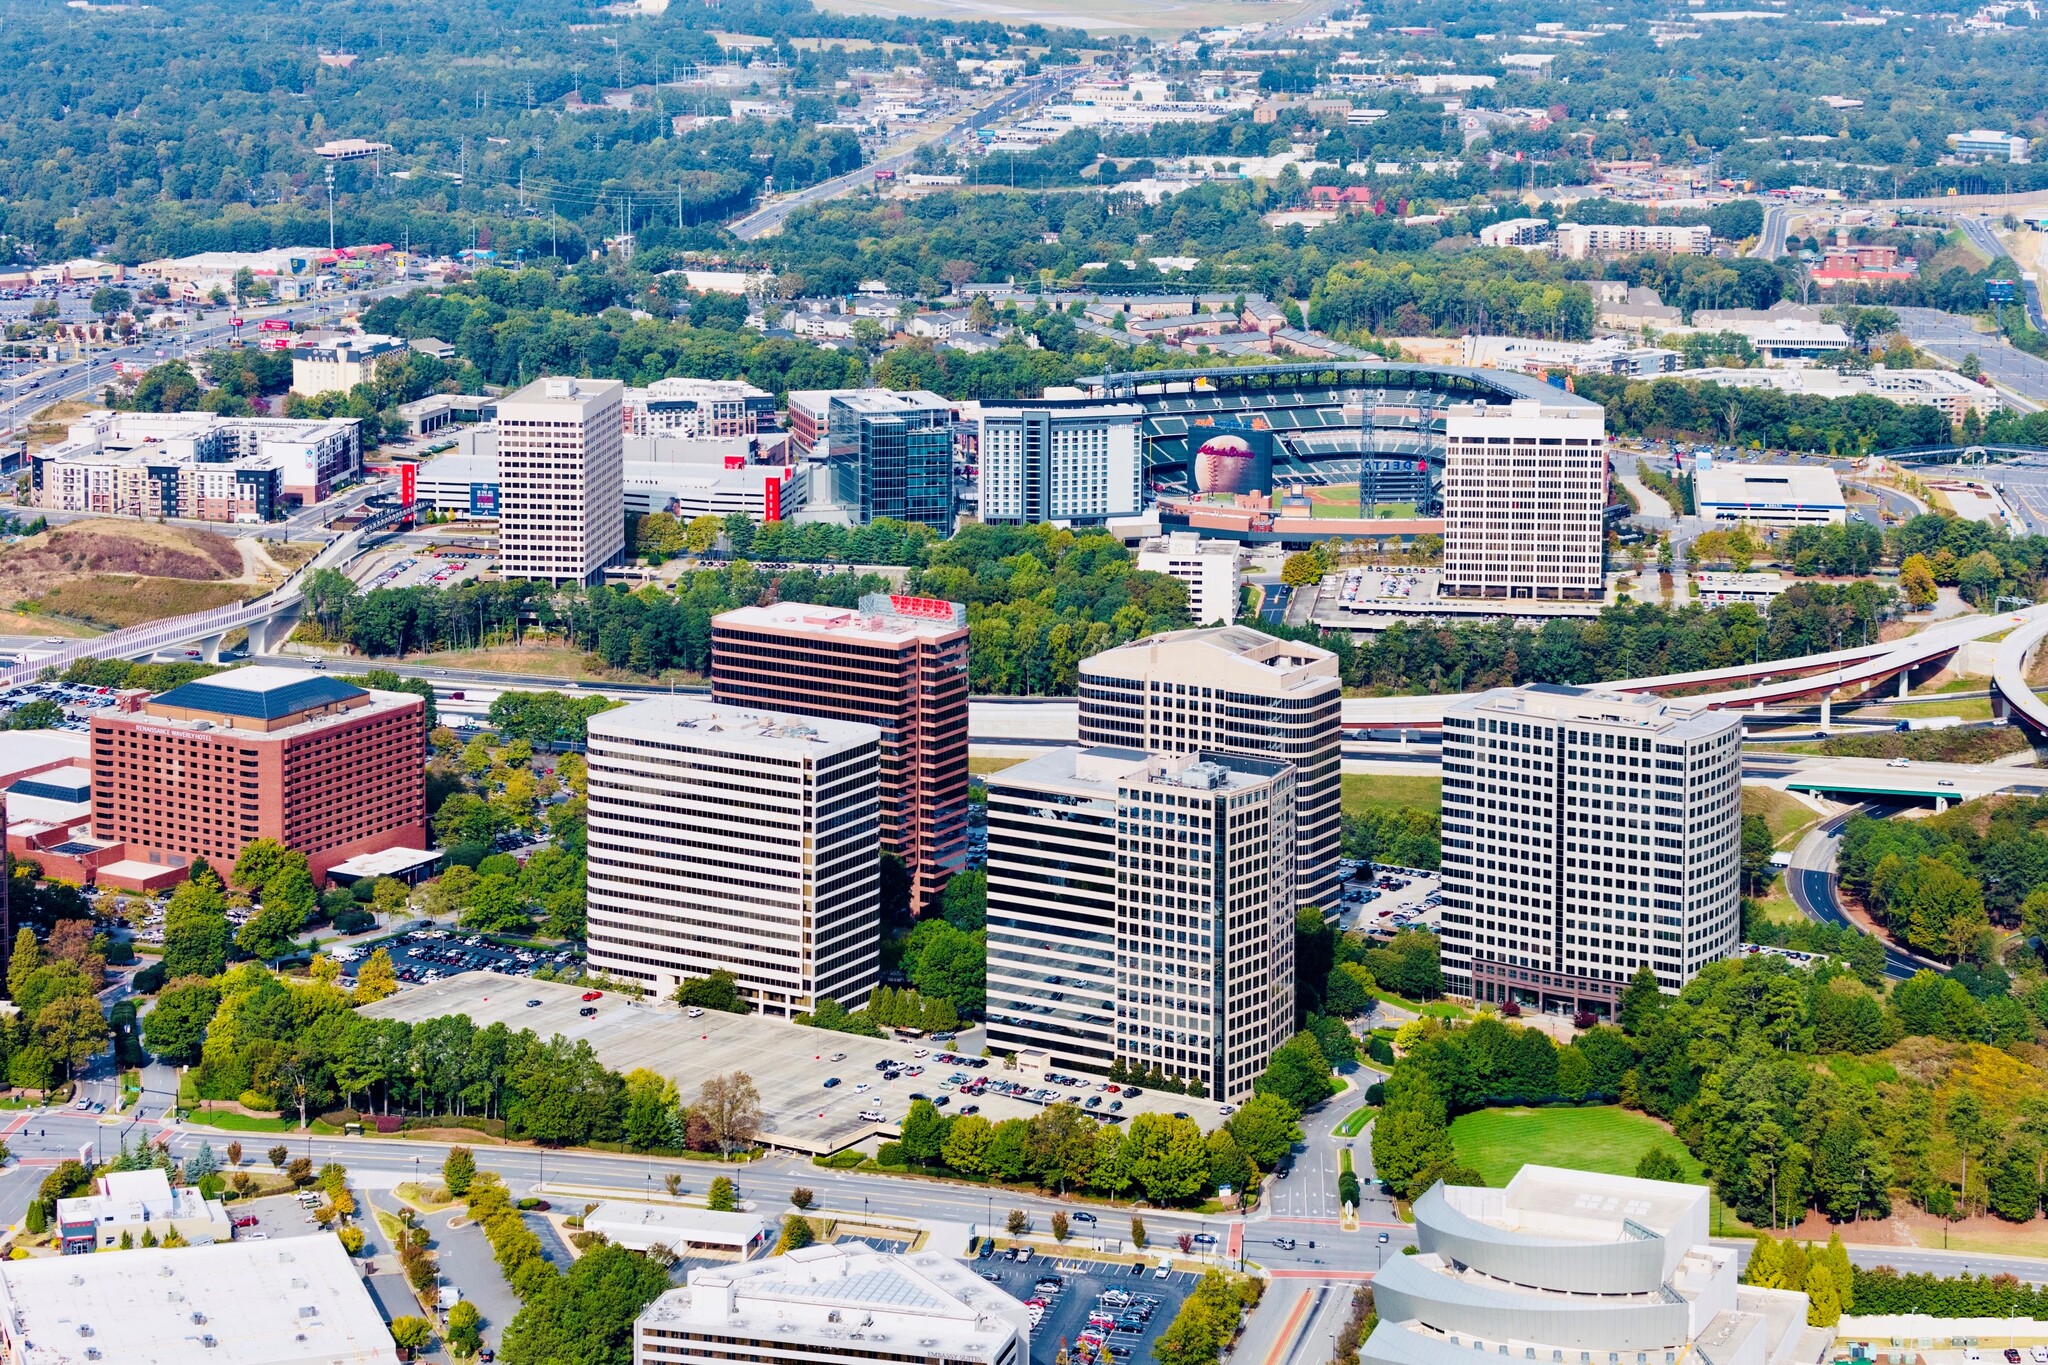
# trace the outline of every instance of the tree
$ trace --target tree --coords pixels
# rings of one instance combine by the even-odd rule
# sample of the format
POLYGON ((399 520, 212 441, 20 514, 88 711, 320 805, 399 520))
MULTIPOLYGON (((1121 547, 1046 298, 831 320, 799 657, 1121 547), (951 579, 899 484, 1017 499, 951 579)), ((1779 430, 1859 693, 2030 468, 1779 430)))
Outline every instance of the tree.
POLYGON ((387 997, 397 989, 397 976, 395 966, 387 949, 377 948, 357 971, 353 998, 362 1003, 369 1003, 387 997))
POLYGON ((743 1070, 710 1077, 702 1085, 696 1102, 692 1107, 692 1116, 700 1116, 708 1126, 710 1135, 723 1154, 729 1155, 734 1149, 751 1146, 760 1124, 761 1108, 760 1097, 750 1077, 743 1070))
POLYGON ((206 1030, 219 1004, 220 992, 212 981, 201 977, 185 977, 167 984, 159 993, 155 1004, 142 1021, 142 1039, 145 1046, 161 1060, 173 1064, 190 1064, 198 1061, 206 1030))
POLYGON ((731 1212, 737 1207, 737 1187, 729 1177, 721 1175, 712 1180, 707 1191, 707 1208, 713 1211, 731 1212))
POLYGON ((456 1303, 449 1311, 444 1340, 452 1354, 465 1358, 476 1355, 481 1347, 481 1315, 473 1301, 465 1299, 456 1303))
POLYGON ((791 1190, 790 1201, 793 1207, 801 1211, 811 1209, 815 1203, 815 1196, 813 1191, 805 1187, 796 1187, 791 1190))
POLYGON ((1029 1228, 1029 1217, 1020 1209, 1011 1209, 1008 1214, 1006 1220, 1006 1229, 1009 1235, 1014 1238, 1021 1238, 1029 1228))
POLYGON ((1336 1087, 1330 1068, 1313 1035, 1304 1031, 1297 1033, 1274 1052, 1265 1069, 1254 1082, 1255 1093, 1274 1095, 1292 1105, 1297 1112, 1306 1111, 1335 1093, 1336 1087))
POLYGON ((215 879, 190 876, 173 891, 166 909, 163 963, 167 980, 188 976, 218 976, 225 964, 229 935, 225 899, 215 879))
POLYGON ((672 997, 678 1004, 742 1015, 751 1012, 751 1006, 740 993, 736 976, 732 972, 720 969, 703 978, 696 978, 680 982, 672 997))
POLYGON ((1130 1239, 1133 1245, 1141 1249, 1145 1248, 1147 1244, 1147 1230, 1142 1218, 1134 1215, 1130 1223, 1130 1239))
POLYGON ((964 933, 985 929, 987 914, 987 877, 984 869, 972 868, 955 874, 946 884, 940 896, 940 914, 945 921, 964 933))
POLYGON ((1938 596, 1938 587, 1932 565, 1925 556, 1917 553, 1908 556, 1900 565, 1900 587, 1910 608, 1918 610, 1933 606, 1938 596))
POLYGON ((905 1156, 922 1166, 940 1156, 946 1135, 946 1122, 929 1100, 919 1099, 912 1103, 902 1123, 900 1140, 905 1156))
POLYGON ((1309 587, 1318 584, 1327 572, 1326 559, 1317 549, 1289 555, 1282 564, 1282 583, 1291 588, 1309 587))
POLYGON ((66 715, 61 704, 48 699, 38 698, 17 706, 8 714, 5 729, 17 731, 25 731, 57 728, 65 722, 66 715))
POLYGON ((785 1217, 780 1237, 772 1254, 780 1254, 810 1246, 816 1242, 816 1231, 807 1219, 799 1214, 793 1213, 785 1217))
POLYGON ((266 1156, 274 1168, 282 1169, 291 1154, 288 1146, 280 1144, 268 1149, 266 1156))
POLYGON ((57 1064, 64 1067, 67 1079, 105 1048, 111 1034, 96 996, 65 996, 49 1002, 35 1015, 34 1034, 37 1042, 57 1064))
POLYGON ((288 867, 307 868, 307 860, 304 854, 295 852, 275 839, 259 838, 244 846, 234 862, 231 877, 236 885, 253 892, 262 892, 272 879, 288 867))
POLYGON ((1239 1150, 1260 1169, 1269 1171, 1275 1168, 1301 1137, 1297 1113, 1289 1102, 1279 1094, 1256 1094, 1244 1103, 1225 1123, 1239 1150))
POLYGON ((424 1350, 433 1337, 433 1324, 426 1318, 414 1315, 401 1315, 392 1319, 389 1326, 394 1342, 401 1348, 414 1352, 424 1350))
POLYGON ((1068 1215, 1063 1211, 1055 1211, 1050 1218, 1050 1229, 1056 1241, 1062 1243, 1067 1239, 1070 1229, 1070 1223, 1068 1215))
POLYGON ((1638 968, 1623 991, 1618 1004, 1616 1018, 1624 1032, 1631 1037, 1641 1037, 1664 1010, 1666 1001, 1660 990, 1653 970, 1646 965, 1638 968))
POLYGON ((1682 1183, 1684 1177, 1677 1159, 1664 1147, 1656 1146, 1645 1152, 1638 1162, 1635 1172, 1636 1177, 1640 1179, 1682 1183))
MULTIPOLYGON (((304 925, 305 913, 285 899, 273 904, 267 902, 247 919, 235 936, 235 944, 242 951, 259 960, 272 960, 290 955, 297 947, 295 936, 304 925)), ((292 874, 279 874, 281 879, 292 874)))
POLYGON ((1200 1128, 1191 1120, 1153 1112, 1136 1115, 1128 1127, 1124 1144, 1132 1179, 1154 1203, 1178 1203, 1200 1192, 1207 1175, 1207 1148, 1200 1128))
POLYGON ((443 1182, 451 1195, 459 1199, 467 1195, 477 1174, 477 1169, 472 1152, 465 1146, 454 1146, 447 1152, 442 1169, 443 1182))
POLYGON ((1817 1262, 1808 1267, 1802 1286, 1808 1297, 1808 1326, 1834 1328, 1842 1316, 1842 1304, 1835 1286, 1833 1270, 1826 1264, 1817 1262))

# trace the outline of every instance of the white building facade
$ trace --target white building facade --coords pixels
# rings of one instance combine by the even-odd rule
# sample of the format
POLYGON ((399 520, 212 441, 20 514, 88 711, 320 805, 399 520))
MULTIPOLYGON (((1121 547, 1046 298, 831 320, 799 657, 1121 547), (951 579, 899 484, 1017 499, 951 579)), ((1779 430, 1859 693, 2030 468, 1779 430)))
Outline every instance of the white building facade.
POLYGON ((1604 596, 1604 517, 1608 468, 1602 407, 1560 390, 1554 398, 1454 404, 1446 409, 1446 453, 1443 493, 1446 523, 1442 591, 1447 596, 1597 601, 1604 596))
POLYGON ((498 484, 500 572, 506 579, 523 578, 559 584, 591 584, 624 555, 623 445, 621 407, 624 385, 617 381, 543 377, 499 401, 497 418, 500 473, 498 484))
POLYGON ((1294 996, 1292 846, 1296 773, 1288 763, 1209 753, 1166 755, 1100 747, 1057 750, 1000 773, 990 782, 988 1024, 991 1045, 1006 1051, 1038 1050, 1062 1065, 1105 1074, 1118 1059, 1134 1070, 1157 1069, 1199 1085, 1220 1101, 1240 1101, 1293 1027, 1294 996))
POLYGON ((1205 625, 1229 625, 1236 621, 1241 591, 1237 548, 1234 542, 1208 541, 1192 533, 1176 533, 1141 547, 1135 564, 1140 571, 1164 574, 1187 584, 1191 619, 1205 625))
POLYGON ((1030 1319, 1023 1305, 955 1260, 930 1252, 900 1256, 851 1243, 813 1246, 749 1264, 702 1266, 690 1270, 686 1286, 667 1291, 642 1311, 634 1326, 633 1365, 873 1365, 877 1362, 955 1365, 1030 1365, 1030 1319))
POLYGON ((1446 711, 1443 742, 1442 964, 1447 992, 1474 999, 1595 1013, 1608 1012, 1638 968, 1651 966, 1663 990, 1676 991, 1705 964, 1739 952, 1741 716, 1654 697, 1537 685, 1482 693, 1446 711))
POLYGON ((688 697, 661 697, 594 716, 589 723, 588 957, 592 969, 643 983, 659 994, 720 969, 734 973, 743 996, 764 1015, 783 1017, 809 1011, 829 997, 854 1010, 865 1003, 878 975, 879 878, 878 731, 872 726, 751 711, 688 697))
POLYGON ((1135 404, 983 406, 979 434, 980 519, 994 524, 1021 525, 1049 522, 1098 523, 1107 518, 1133 515, 1142 507, 1142 409, 1135 404))

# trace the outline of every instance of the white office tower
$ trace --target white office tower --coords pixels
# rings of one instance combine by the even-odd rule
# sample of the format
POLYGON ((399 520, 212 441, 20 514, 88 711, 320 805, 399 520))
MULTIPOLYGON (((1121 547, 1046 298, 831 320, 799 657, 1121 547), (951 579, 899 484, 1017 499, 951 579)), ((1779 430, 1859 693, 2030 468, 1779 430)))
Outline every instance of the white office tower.
POLYGON ((1450 405, 1445 416, 1446 449, 1443 495, 1446 526, 1442 593, 1453 596, 1594 601, 1604 596, 1604 516, 1607 474, 1603 408, 1594 402, 1560 390, 1552 397, 1450 405))
POLYGON ((1781 1365, 1827 1359, 1834 1329, 1808 1327, 1806 1293, 1741 1285, 1740 1253, 1709 1241, 1711 1193, 1706 1187, 1529 1165, 1501 1189, 1434 1185, 1413 1204, 1415 1255, 1385 1257, 1372 1287, 1379 1322, 1358 1355, 1362 1365, 1476 1365, 1479 1361, 1550 1365, 1781 1365))
POLYGON ((1443 737, 1442 964, 1447 992, 1484 1001, 1514 1001, 1532 1007, 1607 1014, 1636 970, 1649 964, 1663 989, 1675 992, 1707 962, 1733 955, 1739 947, 1740 774, 1742 726, 1739 714, 1659 698, 1539 685, 1488 691, 1447 709, 1443 737))
POLYGON ((988 1035, 991 1047, 1006 1052, 1038 1051, 1060 1066, 1105 1073, 1115 1060, 1200 1082, 1208 1096, 1228 1101, 1241 1098, 1294 1025, 1292 841, 1296 771, 1286 763, 1213 753, 1165 755, 1098 746, 1049 752, 991 777, 989 787, 988 1035))
POLYGON ((1135 515, 1141 507, 1143 409, 1135 404, 1072 403, 1057 400, 1013 405, 984 404, 979 422, 979 516, 991 524, 1098 523, 1110 517, 1135 515))
POLYGON ((736 975, 742 995, 765 1015, 788 1017, 831 997, 853 1010, 864 1004, 877 981, 879 912, 878 732, 869 725, 769 714, 686 697, 659 697, 600 714, 589 721, 587 902, 590 969, 643 983, 658 994, 722 968, 736 975))
POLYGON ((624 556, 623 442, 621 408, 624 385, 618 381, 550 377, 536 380, 497 402, 499 464, 498 495, 500 570, 502 577, 585 584, 599 582, 603 570, 624 556))
POLYGON ((1192 532, 1177 532, 1142 544, 1136 558, 1136 567, 1142 572, 1160 573, 1177 579, 1188 587, 1188 614, 1195 621, 1208 625, 1228 625, 1235 622, 1241 590, 1237 543, 1229 541, 1207 540, 1192 532))
POLYGON ((1085 659, 1078 668, 1079 738, 1083 745, 1107 745, 1149 752, 1214 752, 1285 761, 1295 765, 1296 903, 1330 909, 1338 904, 1341 843, 1341 683, 1335 654, 1312 645, 1279 640, 1243 625, 1162 633, 1085 659))
POLYGON ((931 1251, 901 1256, 855 1243, 812 1246, 755 1262, 698 1266, 689 1272, 687 1285, 664 1293, 642 1311, 634 1326, 633 1365, 865 1365, 896 1361, 951 1365, 1029 1365, 1031 1320, 1024 1306, 996 1285, 985 1282, 961 1262, 931 1251))

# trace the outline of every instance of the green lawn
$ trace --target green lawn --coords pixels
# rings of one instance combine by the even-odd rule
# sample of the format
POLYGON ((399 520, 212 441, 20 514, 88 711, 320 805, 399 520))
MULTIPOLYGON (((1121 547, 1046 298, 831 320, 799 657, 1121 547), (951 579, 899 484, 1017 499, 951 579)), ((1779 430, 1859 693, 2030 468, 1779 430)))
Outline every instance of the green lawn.
POLYGON ((1615 1105, 1605 1106, 1483 1109, 1462 1115, 1452 1123, 1451 1133, 1460 1161, 1480 1172, 1490 1186, 1504 1187, 1524 1163, 1530 1163, 1632 1176, 1640 1158, 1654 1146, 1663 1146, 1674 1156, 1689 1179, 1701 1180, 1700 1167, 1678 1139, 1653 1120, 1615 1105))
POLYGON ((1967 721, 1988 720, 1991 716, 1991 703, 1988 697, 1971 697, 1944 701, 1940 700, 1918 701, 1866 708, 1861 714, 1900 718, 1955 716, 1967 721))
POLYGON ((1377 1111, 1373 1106, 1367 1105, 1353 1111, 1335 1127, 1334 1132, 1338 1137, 1356 1137, 1377 1111))
POLYGON ((1360 815, 1370 810, 1418 808, 1437 812, 1441 807, 1442 780, 1440 776, 1347 773, 1342 776, 1342 809, 1346 815, 1360 815))
MULTIPOLYGON (((300 1131, 295 1120, 287 1118, 261 1118, 226 1110, 211 1111, 197 1110, 191 1113, 189 1120, 192 1124, 207 1126, 226 1131, 256 1133, 279 1133, 300 1131)), ((338 1135, 341 1130, 315 1119, 306 1131, 321 1135, 338 1135)))
POLYGON ((1754 814, 1763 816, 1769 826, 1776 848, 1788 850, 1797 844, 1800 836, 1821 818, 1813 809, 1789 794, 1766 786, 1745 784, 1742 789, 1742 811, 1745 816, 1754 814))

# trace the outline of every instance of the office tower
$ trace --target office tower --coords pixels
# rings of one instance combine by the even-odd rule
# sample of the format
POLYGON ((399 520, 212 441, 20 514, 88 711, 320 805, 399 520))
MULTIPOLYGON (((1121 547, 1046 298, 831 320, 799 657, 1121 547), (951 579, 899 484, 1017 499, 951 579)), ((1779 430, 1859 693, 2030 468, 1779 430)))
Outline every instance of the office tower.
POLYGON ((1143 542, 1136 557, 1137 570, 1170 576, 1187 585, 1189 617, 1206 625, 1230 625, 1236 620, 1241 593, 1237 543, 1232 541, 1206 540, 1193 532, 1175 532, 1163 537, 1143 542))
POLYGON ((1047 522, 1102 522, 1105 518, 1136 515, 1142 508, 1143 409, 1135 403, 1096 404, 1053 401, 1012 405, 984 405, 979 423, 979 516, 987 523, 1019 525, 1047 522))
POLYGON ((1607 475, 1603 408, 1588 400, 1560 391, 1553 397, 1450 405, 1445 411, 1446 457, 1443 490, 1446 527, 1442 589, 1445 595, 1529 599, 1599 599, 1604 596, 1604 517, 1607 475))
POLYGON ((98 840, 125 845, 123 860, 100 869, 114 878, 187 865, 196 857, 223 871, 255 839, 268 838, 306 853, 315 878, 349 857, 390 848, 428 848, 424 784, 425 701, 417 695, 365 689, 334 678, 256 665, 232 670, 148 698, 138 692, 122 693, 115 709, 93 713, 91 734, 93 833, 98 840))
POLYGON ((1741 720, 1739 714, 1659 698, 1544 685, 1484 692, 1447 710, 1443 738, 1442 967, 1450 994, 1596 1014, 1609 1011, 1636 970, 1649 964, 1664 989, 1674 992, 1707 963, 1739 951, 1741 720))
POLYGON ((998 1286, 983 1281, 964 1264, 932 1251, 896 1255, 851 1242, 812 1246, 751 1263, 701 1265, 689 1271, 687 1285, 664 1292, 641 1312, 634 1325, 633 1365, 872 1365, 876 1362, 943 1361, 947 1365, 1029 1365, 1031 1321, 1023 1305, 998 1286))
POLYGON ((1210 752, 1148 755, 1129 749, 1097 747, 1055 750, 992 776, 989 786, 988 1032, 991 1046, 1004 1051, 1039 1051, 1059 1065, 1103 1073, 1116 1061, 1197 1081, 1214 1099, 1239 1100, 1294 1026, 1293 849, 1296 771, 1286 763, 1210 752))
POLYGON ((1786 1365, 1827 1355, 1833 1328, 1809 1328, 1805 1292, 1744 1286, 1739 1251, 1710 1241, 1712 1193, 1707 1187, 1526 1164, 1501 1190, 1436 1184, 1414 1201, 1413 1254, 1383 1256, 1372 1288, 1379 1322, 1358 1353, 1363 1365, 1454 1365, 1468 1358, 1556 1365, 1786 1365))
POLYGON ((588 584, 600 581, 604 569, 624 556, 623 447, 621 405, 624 386, 618 381, 550 377, 536 380, 499 401, 497 422, 499 459, 498 500, 500 572, 505 579, 525 578, 558 584, 588 584))
POLYGON ((941 535, 951 535, 954 521, 953 446, 956 415, 952 404, 934 394, 868 389, 833 395, 829 405, 828 449, 835 472, 835 501, 843 505, 858 525, 885 518, 928 525, 941 535))
POLYGON ((679 982, 723 969, 736 975, 742 996, 764 1014, 788 1017, 829 998, 858 1009, 876 984, 878 967, 877 754, 880 736, 873 726, 776 714, 678 696, 655 698, 601 714, 589 722, 587 898, 590 967, 669 993, 679 982))
POLYGON ((737 609, 712 618, 712 698, 728 705, 866 724, 879 730, 879 831, 882 846, 902 856, 910 880, 912 909, 919 912, 965 862, 968 819, 968 641, 965 610, 960 604, 905 596, 872 595, 862 598, 858 610, 793 603, 737 609))
POLYGON ((1296 866, 1293 881, 1298 905, 1332 909, 1337 905, 1341 846, 1341 684, 1335 655, 1316 646, 1278 640, 1245 626, 1167 632, 1083 660, 1078 671, 1079 739, 1083 745, 1107 745, 1149 752, 1212 752, 1286 761, 1296 766, 1295 797, 1296 866))

